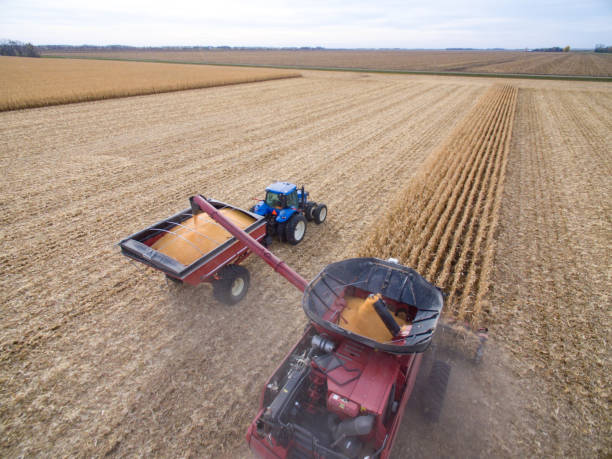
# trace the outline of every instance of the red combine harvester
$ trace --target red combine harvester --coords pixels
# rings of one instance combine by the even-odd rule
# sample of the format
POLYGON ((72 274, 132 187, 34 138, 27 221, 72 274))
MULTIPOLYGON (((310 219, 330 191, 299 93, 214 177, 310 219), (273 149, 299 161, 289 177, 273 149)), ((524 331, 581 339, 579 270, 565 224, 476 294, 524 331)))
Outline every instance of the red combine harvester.
MULTIPOLYGON (((264 458, 385 458, 389 456, 408 400, 413 390, 424 354, 430 344, 443 307, 443 293, 414 271, 392 260, 386 261, 374 258, 349 259, 329 265, 309 283, 254 239, 229 221, 202 196, 194 196, 193 202, 240 241, 303 292, 303 309, 311 321, 304 334, 268 381, 261 396, 259 412, 247 431, 246 438, 250 448, 257 455, 264 458)), ((436 420, 440 413, 450 369, 446 363, 436 360, 431 366, 429 389, 434 390, 428 412, 430 419, 436 420)))

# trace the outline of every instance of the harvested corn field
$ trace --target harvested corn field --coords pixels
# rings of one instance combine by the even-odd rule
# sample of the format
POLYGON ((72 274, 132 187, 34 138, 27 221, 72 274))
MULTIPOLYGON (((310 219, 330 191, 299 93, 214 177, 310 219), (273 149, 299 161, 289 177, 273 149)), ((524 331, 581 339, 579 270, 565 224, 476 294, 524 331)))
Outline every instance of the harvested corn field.
MULTIPOLYGON (((548 88, 541 90, 526 89, 519 91, 514 132, 511 144, 497 240, 498 244, 492 281, 492 324, 499 324, 497 335, 507 341, 509 349, 515 358, 514 366, 523 390, 541 394, 531 401, 530 412, 545 413, 532 428, 547 433, 550 443, 549 456, 610 457, 611 451, 610 371, 612 364, 610 349, 610 309, 612 295, 612 94, 603 88, 595 91, 564 91, 548 88)), ((543 441, 536 436, 528 442, 543 441)))
POLYGON ((0 111, 131 96, 259 81, 300 76, 295 72, 271 69, 254 69, 230 67, 105 61, 50 59, 38 59, 0 56, 0 111))
POLYGON ((73 51, 61 52, 50 50, 49 54, 71 57, 83 57, 129 59, 145 59, 182 62, 224 64, 287 66, 318 68, 350 68, 357 69, 413 71, 523 74, 612 77, 612 55, 588 52, 554 53, 544 52, 504 51, 488 51, 396 50, 227 50, 173 51, 150 49, 118 51, 114 50, 82 51, 77 49, 73 51))
MULTIPOLYGON (((272 250, 308 279, 314 277, 324 265, 358 254, 378 220, 396 212, 395 203, 437 156, 444 171, 453 173, 438 156, 452 144, 461 145, 457 127, 466 127, 466 137, 477 139, 475 113, 480 113, 492 129, 507 123, 506 134, 484 136, 497 153, 474 173, 494 196, 500 193, 503 168, 494 165, 508 154, 499 225, 504 249, 493 260, 495 274, 504 266, 510 274, 496 278, 489 314, 478 313, 497 341, 513 351, 513 372, 524 380, 507 384, 509 394, 522 401, 534 394, 551 393, 527 413, 507 411, 506 392, 500 394, 498 372, 476 372, 473 381, 489 380, 489 391, 466 400, 473 417, 459 410, 440 421, 448 428, 469 425, 484 412, 492 419, 469 440, 472 455, 532 456, 605 454, 611 452, 605 376, 607 370, 605 301, 610 289, 608 248, 610 239, 609 158, 612 87, 606 84, 511 80, 518 91, 512 135, 510 129, 516 89, 495 86, 500 80, 306 72, 300 78, 1 113, 0 252, 0 417, 2 432, 0 447, 3 456, 120 456, 248 457, 243 433, 256 412, 262 385, 305 328, 299 293, 253 256, 246 261, 253 285, 244 301, 230 308, 214 301, 210 285, 183 288, 166 284, 163 274, 124 259, 115 245, 120 239, 186 207, 188 196, 198 192, 248 209, 269 182, 281 179, 306 184, 309 192, 330 207, 325 225, 309 225, 305 239, 298 247, 275 243, 272 250), (571 271, 560 255, 541 257, 551 245, 529 245, 534 230, 544 238, 557 231, 541 229, 571 209, 573 218, 550 243, 577 247, 571 271), (549 309, 561 306, 561 293, 574 287, 579 276, 589 285, 582 303, 563 302, 567 314, 581 313, 581 328, 566 327, 568 315, 550 316, 549 309), (535 288, 552 268, 558 295, 553 302, 524 304, 525 292, 535 288), (552 193, 574 207, 553 207, 537 220, 552 193), (559 347, 558 335, 549 332, 562 322, 567 346, 559 347), (576 190, 589 203, 584 212, 572 196, 576 190), (565 363, 580 354, 580 371, 565 363), (500 149, 504 136, 511 137, 510 151, 500 149), (538 204, 534 206, 532 186, 538 184, 538 204), (531 322, 529 333, 519 334, 523 322, 531 322), (538 162, 540 147, 545 147, 547 161, 538 162), (552 168, 551 182, 538 180, 552 168), (582 308, 589 299, 600 308, 582 308), (589 370, 597 377, 592 383, 586 374, 589 370)), ((411 429, 404 428, 394 453, 398 459, 414 451, 411 429)), ((485 222, 471 233, 487 235, 493 221, 487 216, 485 222)), ((455 236, 441 233, 437 246, 452 245, 455 236)), ((434 437, 436 445, 451 445, 449 436, 434 437)), ((459 383, 455 393, 468 393, 459 383)))
POLYGON ((475 324, 486 322, 487 307, 483 310, 484 298, 488 290, 494 251, 494 234, 497 222, 516 102, 517 88, 510 86, 491 88, 458 127, 450 138, 441 148, 431 155, 398 198, 390 212, 382 219, 361 252, 361 256, 398 257, 402 263, 414 267, 430 281, 446 290, 449 295, 445 312, 460 320, 467 320, 475 324))

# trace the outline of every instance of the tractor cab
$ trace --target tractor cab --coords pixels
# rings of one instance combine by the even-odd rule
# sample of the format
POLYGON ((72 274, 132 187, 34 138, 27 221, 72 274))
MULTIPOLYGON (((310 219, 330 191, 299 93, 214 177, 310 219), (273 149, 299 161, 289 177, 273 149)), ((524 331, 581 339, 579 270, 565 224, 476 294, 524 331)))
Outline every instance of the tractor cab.
POLYGON ((296 185, 284 182, 276 182, 266 188, 266 196, 264 202, 270 210, 275 209, 281 210, 289 207, 297 210, 299 203, 297 186, 296 185))

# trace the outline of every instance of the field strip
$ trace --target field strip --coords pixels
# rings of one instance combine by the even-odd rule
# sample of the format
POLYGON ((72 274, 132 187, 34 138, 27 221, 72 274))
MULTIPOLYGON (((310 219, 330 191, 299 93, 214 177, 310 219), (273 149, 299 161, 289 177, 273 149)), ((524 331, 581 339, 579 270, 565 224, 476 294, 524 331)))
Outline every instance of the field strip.
POLYGON ((497 225, 518 90, 510 85, 495 85, 487 92, 445 143, 431 155, 408 185, 390 211, 371 232, 360 251, 362 256, 396 257, 425 275, 449 294, 447 312, 456 318, 478 324, 485 322, 489 311, 484 298, 488 290, 495 245, 494 235, 497 225))
MULTIPOLYGON (((541 59, 547 62, 542 71, 524 72, 520 66, 516 68, 516 61, 512 60, 507 63, 511 65, 511 70, 497 70, 496 66, 504 63, 489 64, 483 67, 484 71, 478 71, 479 67, 471 67, 479 63, 476 61, 462 63, 459 67, 467 69, 463 71, 456 71, 457 63, 439 64, 432 70, 404 69, 394 68, 394 62, 388 62, 379 67, 374 64, 369 67, 363 67, 350 65, 338 65, 328 62, 286 64, 282 63, 258 63, 251 61, 233 62, 229 60, 174 60, 137 57, 132 58, 115 56, 109 57, 74 55, 70 56, 49 54, 43 57, 49 59, 73 59, 127 62, 133 62, 171 64, 181 63, 187 65, 218 66, 292 70, 305 70, 343 72, 362 72, 384 74, 474 77, 517 79, 558 80, 577 81, 594 81, 607 82, 612 81, 606 67, 600 75, 582 74, 573 75, 561 73, 564 67, 555 67, 550 64, 556 60, 544 55, 541 59), (547 67, 555 70, 546 72, 547 67), (448 67, 452 70, 443 70, 448 67)), ((599 69, 601 67, 597 66, 593 68, 599 69)))
POLYGON ((609 423, 609 374, 610 250, 612 230, 611 129, 611 107, 604 104, 610 98, 603 92, 561 91, 551 89, 520 91, 497 240, 494 285, 491 301, 501 306, 494 309, 491 322, 516 359, 515 370, 523 380, 537 381, 537 390, 543 394, 532 407, 543 414, 539 422, 541 430, 550 433, 553 445, 542 444, 551 452, 533 454, 537 456, 577 456, 608 457, 611 448, 609 423))
POLYGON ((300 77, 300 73, 283 70, 227 67, 219 66, 215 67, 183 64, 109 61, 38 59, 0 56, 0 111, 5 111, 89 101, 205 88, 288 78, 300 77))

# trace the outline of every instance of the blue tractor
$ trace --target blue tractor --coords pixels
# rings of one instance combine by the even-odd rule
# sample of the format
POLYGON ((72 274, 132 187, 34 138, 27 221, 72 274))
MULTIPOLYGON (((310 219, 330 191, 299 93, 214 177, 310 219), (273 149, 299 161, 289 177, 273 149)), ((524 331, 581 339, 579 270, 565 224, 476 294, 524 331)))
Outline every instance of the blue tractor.
POLYGON ((251 208, 252 212, 267 218, 267 233, 266 242, 270 242, 272 236, 277 236, 282 241, 295 245, 302 241, 306 231, 307 221, 313 221, 317 224, 323 223, 327 215, 327 208, 325 204, 318 204, 313 201, 308 201, 309 193, 305 191, 303 186, 299 188, 294 184, 283 182, 275 182, 267 187, 265 199, 259 202, 251 208))

